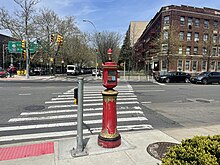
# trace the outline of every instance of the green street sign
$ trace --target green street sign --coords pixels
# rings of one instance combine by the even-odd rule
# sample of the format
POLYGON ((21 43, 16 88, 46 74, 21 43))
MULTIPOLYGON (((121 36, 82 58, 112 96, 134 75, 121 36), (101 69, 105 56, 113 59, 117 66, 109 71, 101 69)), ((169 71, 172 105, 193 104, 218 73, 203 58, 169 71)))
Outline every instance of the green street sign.
POLYGON ((22 53, 23 50, 21 46, 21 41, 9 41, 8 44, 8 49, 9 53, 22 53))
POLYGON ((35 51, 35 45, 32 41, 30 44, 30 50, 29 48, 30 53, 34 53, 35 51))
MULTIPOLYGON (((23 51, 23 49, 21 45, 21 41, 9 41, 8 44, 8 49, 9 53, 22 53, 23 51)), ((40 46, 38 44, 34 44, 32 41, 30 44, 30 48, 29 49, 30 53, 34 54, 33 53, 35 52, 35 48, 37 48, 40 46)))

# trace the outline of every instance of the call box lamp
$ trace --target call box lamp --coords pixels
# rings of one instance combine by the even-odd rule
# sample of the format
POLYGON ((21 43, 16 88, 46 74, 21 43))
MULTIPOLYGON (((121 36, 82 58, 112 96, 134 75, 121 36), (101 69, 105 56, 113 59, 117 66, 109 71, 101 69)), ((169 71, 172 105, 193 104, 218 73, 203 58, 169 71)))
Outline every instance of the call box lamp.
POLYGON ((98 137, 98 145, 103 147, 106 148, 113 148, 117 147, 121 145, 121 137, 118 131, 117 130, 117 120, 116 105, 116 101, 118 93, 119 92, 113 89, 113 88, 117 86, 117 80, 118 74, 117 69, 117 65, 114 61, 113 63, 111 58, 112 52, 110 48, 108 51, 108 60, 103 66, 103 85, 106 89, 102 92, 103 100, 103 108, 102 125, 102 129, 98 137))

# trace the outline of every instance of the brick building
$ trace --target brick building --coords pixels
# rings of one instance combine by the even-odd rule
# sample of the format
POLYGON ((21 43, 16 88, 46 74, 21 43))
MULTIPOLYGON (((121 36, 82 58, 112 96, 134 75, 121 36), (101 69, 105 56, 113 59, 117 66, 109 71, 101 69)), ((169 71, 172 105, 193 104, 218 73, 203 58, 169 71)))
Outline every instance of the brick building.
POLYGON ((7 68, 9 66, 10 62, 10 58, 7 51, 8 41, 14 41, 17 39, 1 34, 0 35, 0 67, 5 68, 7 68))
POLYGON ((169 5, 171 6, 162 7, 160 10, 149 23, 144 31, 138 40, 135 45, 135 54, 145 60, 147 70, 149 71, 152 69, 156 71, 164 72, 174 70, 180 70, 191 73, 195 73, 205 71, 220 71, 220 10, 208 8, 200 8, 188 6, 180 5, 182 6, 169 5))

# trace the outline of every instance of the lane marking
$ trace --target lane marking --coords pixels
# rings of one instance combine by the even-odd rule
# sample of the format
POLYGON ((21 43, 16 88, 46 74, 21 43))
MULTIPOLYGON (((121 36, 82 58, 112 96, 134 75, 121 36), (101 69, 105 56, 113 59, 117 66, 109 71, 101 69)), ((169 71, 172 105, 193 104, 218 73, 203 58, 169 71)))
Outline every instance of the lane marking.
MULTIPOLYGON (((74 103, 74 102, 73 98, 72 100, 68 100, 56 101, 58 100, 52 101, 46 101, 45 104, 53 104, 68 103, 74 103)), ((124 101, 127 100, 125 101, 132 100, 139 100, 136 98, 117 98, 117 101, 124 101)), ((93 99, 89 100, 83 100, 83 102, 90 102, 103 101, 103 99, 93 99)))
MULTIPOLYGON (((58 97, 72 97, 75 95, 73 93, 67 94, 69 93, 65 93, 62 95, 58 95, 58 97)), ((94 94, 90 93, 92 94, 86 94, 82 95, 85 97, 90 96, 102 96, 102 95, 101 91, 100 93, 94 94)), ((123 95, 121 96, 128 95, 134 95, 133 92, 129 92, 131 93, 118 93, 118 96, 120 96, 123 95)))
MULTIPOLYGON (((77 105, 73 105, 71 104, 69 105, 61 105, 49 106, 48 109, 61 108, 73 107, 77 107, 77 105)), ((135 101, 131 102, 133 101, 129 102, 119 102, 115 103, 118 105, 129 104, 139 104, 139 102, 135 101)), ((89 106, 100 106, 104 104, 102 103, 96 103, 92 104, 85 104, 83 105, 84 107, 89 106)))
MULTIPOLYGON (((19 140, 37 139, 42 138, 46 138, 59 137, 68 136, 72 135, 75 136, 77 135, 77 131, 75 130, 71 131, 64 131, 58 132, 40 133, 30 134, 20 135, 16 135, 6 136, 0 137, 0 142, 12 141, 19 140)), ((148 129, 152 129, 154 128, 150 125, 146 124, 147 125, 132 125, 125 127, 127 126, 117 126, 118 131, 139 130, 148 129)), ((89 134, 90 136, 91 132, 89 132, 92 131, 92 133, 99 133, 101 130, 101 128, 93 128, 90 131, 88 129, 83 129, 84 134, 89 134)))
MULTIPOLYGON (((87 94, 101 94, 102 91, 86 92, 84 90, 84 95, 87 94)), ((118 91, 120 95, 120 93, 134 93, 134 91, 118 91)), ((70 94, 74 94, 74 92, 65 92, 63 94, 65 95, 68 94, 66 95, 70 94)))
MULTIPOLYGON (((35 112, 23 112, 19 115, 24 116, 36 115, 51 114, 62 113, 77 112, 77 109, 69 109, 64 110, 53 110, 47 111, 37 112, 39 111, 35 112)), ((141 110, 141 107, 139 106, 127 107, 129 106, 125 106, 121 107, 117 107, 117 110, 123 110, 128 109, 126 110, 130 109, 128 110, 133 111, 133 109, 136 110, 141 110)), ((89 108, 83 109, 84 112, 91 111, 99 111, 103 110, 103 107, 99 107, 101 108, 89 108)))
MULTIPOLYGON (((0 131, 5 131, 22 130, 34 129, 45 128, 60 127, 64 127, 73 126, 77 125, 77 122, 68 122, 64 123, 58 123, 42 124, 27 125, 19 126, 14 126, 4 127, 0 127, 0 131)), ((145 117, 132 117, 130 118, 119 118, 118 117, 117 122, 121 123, 119 122, 123 122, 140 121, 145 121, 149 120, 145 117)), ((94 120, 82 121, 86 124, 98 124, 102 123, 102 119, 97 119, 99 120, 94 120)))
MULTIPOLYGON (((7 122, 14 122, 29 121, 33 121, 48 120, 58 119, 69 118, 76 118, 77 116, 77 114, 74 114, 70 115, 61 115, 51 116, 35 117, 18 118, 12 118, 7 122)), ((141 111, 119 111, 118 110, 117 115, 126 114, 142 114, 143 116, 143 112, 141 111)), ((102 114, 101 112, 99 113, 91 113, 83 114, 84 117, 99 116, 103 115, 102 114)))
MULTIPOLYGON (((52 98, 51 100, 55 101, 56 100, 67 100, 72 99, 73 101, 74 97, 72 96, 70 97, 64 97, 52 98)), ((87 99, 95 99, 96 98, 100 99, 103 97, 100 95, 98 96, 87 96, 82 98, 87 99)), ((128 95, 124 96, 117 96, 117 98, 125 98, 138 97, 135 95, 128 95)))
POLYGON ((30 93, 26 93, 22 94, 18 94, 21 96, 28 96, 32 94, 30 93))

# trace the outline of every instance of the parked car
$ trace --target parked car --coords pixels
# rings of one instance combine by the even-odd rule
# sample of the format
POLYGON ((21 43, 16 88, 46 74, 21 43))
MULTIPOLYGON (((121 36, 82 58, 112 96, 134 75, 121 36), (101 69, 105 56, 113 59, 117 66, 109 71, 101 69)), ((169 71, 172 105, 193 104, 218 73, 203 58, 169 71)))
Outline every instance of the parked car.
POLYGON ((160 82, 170 83, 171 82, 182 82, 189 83, 190 81, 190 77, 192 76, 188 73, 183 72, 179 71, 173 71, 169 72, 165 73, 167 74, 161 75, 156 79, 160 82))
POLYGON ((97 73, 97 76, 101 76, 102 75, 102 71, 98 69, 97 68, 97 72, 96 74, 96 69, 93 69, 92 72, 92 76, 95 76, 97 73))
POLYGON ((0 77, 3 78, 7 77, 7 72, 0 67, 0 77))
POLYGON ((194 77, 191 77, 190 81, 193 83, 197 83, 195 84, 200 83, 204 84, 219 83, 220 85, 220 72, 203 72, 198 75, 194 77))

